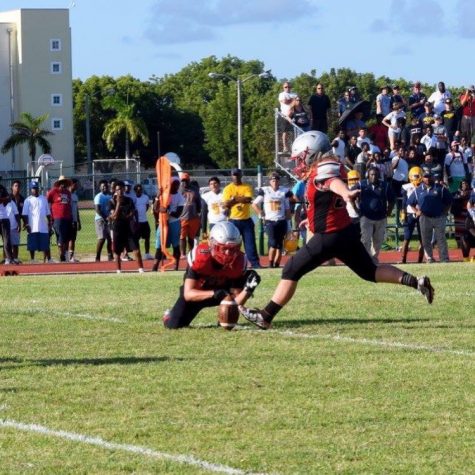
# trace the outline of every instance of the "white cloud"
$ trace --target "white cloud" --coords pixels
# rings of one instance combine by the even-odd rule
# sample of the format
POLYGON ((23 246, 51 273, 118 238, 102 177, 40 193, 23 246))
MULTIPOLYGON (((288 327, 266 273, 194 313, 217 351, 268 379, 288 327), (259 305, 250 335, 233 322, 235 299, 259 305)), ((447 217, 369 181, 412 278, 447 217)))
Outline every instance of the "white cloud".
POLYGON ((241 0, 237 2, 231 2, 227 0, 205 0, 201 2, 192 2, 188 0, 157 0, 151 9, 150 16, 145 31, 145 37, 157 44, 171 44, 214 40, 219 38, 219 29, 226 26, 236 25, 255 24, 289 23, 313 15, 315 9, 310 0, 301 0, 294 4, 289 4, 288 0, 241 0))

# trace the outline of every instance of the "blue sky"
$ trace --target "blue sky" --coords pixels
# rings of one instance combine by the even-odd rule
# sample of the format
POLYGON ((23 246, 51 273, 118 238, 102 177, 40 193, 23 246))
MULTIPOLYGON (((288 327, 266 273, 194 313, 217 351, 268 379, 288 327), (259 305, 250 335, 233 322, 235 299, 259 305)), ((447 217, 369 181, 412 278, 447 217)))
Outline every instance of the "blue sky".
POLYGON ((97 0, 69 0, 19 1, 1 0, 1 11, 23 8, 70 8, 73 48, 73 77, 85 80, 93 74, 117 76, 128 74, 145 81, 154 74, 159 77, 176 72, 191 62, 213 55, 220 58, 229 54, 245 60, 258 59, 279 79, 291 78, 314 69, 319 73, 334 68, 348 67, 358 72, 373 72, 376 76, 385 75, 397 79, 419 80, 434 84, 443 79, 448 86, 465 86, 475 83, 475 74, 470 53, 475 40, 474 1, 470 0, 361 0, 354 2, 346 0, 300 0, 293 2, 286 0, 97 0))

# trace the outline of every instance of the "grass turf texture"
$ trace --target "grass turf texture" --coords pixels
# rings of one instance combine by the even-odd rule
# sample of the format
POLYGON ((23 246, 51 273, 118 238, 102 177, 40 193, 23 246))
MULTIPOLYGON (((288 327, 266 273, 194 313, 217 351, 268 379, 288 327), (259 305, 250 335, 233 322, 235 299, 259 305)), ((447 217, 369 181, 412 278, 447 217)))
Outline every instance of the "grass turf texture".
MULTIPOLYGON (((411 273, 429 273, 436 289, 436 300, 431 307, 413 289, 361 281, 344 267, 321 268, 302 279, 293 301, 278 315, 272 332, 259 331, 244 324, 240 330, 227 332, 215 327, 217 308, 201 312, 193 328, 176 331, 165 330, 159 322, 164 309, 174 304, 182 273, 119 275, 17 277, 1 280, 0 420, 10 420, 97 437, 116 443, 137 445, 173 455, 185 455, 246 471, 282 473, 474 473, 473 449, 475 445, 474 362, 475 354, 473 265, 469 264, 431 265, 406 267, 411 273), (388 346, 397 342, 407 347, 388 346)), ((208 473, 205 469, 137 454, 103 448, 0 426, 1 472, 69 473, 208 473)), ((280 276, 278 270, 265 270, 252 305, 266 304, 280 276)))

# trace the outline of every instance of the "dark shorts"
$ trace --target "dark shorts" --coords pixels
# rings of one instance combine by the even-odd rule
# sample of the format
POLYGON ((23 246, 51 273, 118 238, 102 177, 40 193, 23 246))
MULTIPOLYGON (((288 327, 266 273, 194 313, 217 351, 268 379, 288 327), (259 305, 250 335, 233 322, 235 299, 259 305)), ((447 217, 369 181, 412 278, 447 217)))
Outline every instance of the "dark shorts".
POLYGON ((418 234, 420 240, 420 234, 419 219, 413 214, 407 214, 407 217, 406 222, 404 225, 404 240, 406 241, 410 241, 412 237, 415 228, 417 227, 418 234))
POLYGON ((56 234, 57 240, 58 245, 64 244, 68 244, 71 239, 72 235, 72 219, 66 219, 60 218, 58 219, 54 219, 53 226, 54 230, 56 234))
POLYGON ((166 328, 175 329, 188 326, 201 310, 208 307, 217 307, 219 304, 213 297, 199 302, 187 302, 184 298, 184 289, 181 285, 179 292, 179 297, 173 307, 170 311, 169 318, 165 324, 166 328))
POLYGON ((266 221, 265 224, 266 232, 268 236, 268 246, 282 251, 284 239, 287 232, 287 220, 281 220, 279 221, 266 221))
POLYGON ((138 239, 146 239, 144 240, 150 239, 151 231, 150 226, 148 222, 140 222, 138 226, 138 229, 136 235, 138 239))
POLYGON ((135 251, 139 249, 138 242, 136 237, 131 231, 129 223, 125 223, 122 225, 115 225, 112 231, 112 249, 115 254, 120 254, 124 251, 131 252, 135 251))
POLYGON ((49 250, 50 246, 50 238, 49 233, 29 233, 27 236, 27 251, 41 251, 45 252, 49 250))
POLYGON ((287 262, 282 273, 282 279, 296 281, 325 262, 333 258, 337 258, 345 264, 354 272, 364 280, 375 282, 375 273, 377 267, 361 242, 360 235, 356 226, 352 224, 341 230, 333 233, 323 234, 317 233, 293 256, 287 262))

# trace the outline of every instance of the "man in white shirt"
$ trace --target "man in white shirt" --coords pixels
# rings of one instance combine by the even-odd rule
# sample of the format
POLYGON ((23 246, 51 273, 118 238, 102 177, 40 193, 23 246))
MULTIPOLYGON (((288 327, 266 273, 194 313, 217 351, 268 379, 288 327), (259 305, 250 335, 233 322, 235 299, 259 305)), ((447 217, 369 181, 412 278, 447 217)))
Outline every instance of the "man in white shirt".
POLYGON ((28 233, 27 238, 27 249, 30 253, 31 260, 34 261, 35 251, 42 251, 44 254, 44 261, 52 262, 50 251, 50 232, 52 228, 52 220, 48 203, 46 197, 39 194, 39 185, 37 181, 30 184, 30 195, 25 199, 22 212, 22 216, 24 227, 28 233))
POLYGON ((433 132, 433 128, 431 125, 427 126, 425 130, 426 134, 421 138, 420 143, 424 145, 428 153, 430 149, 435 149, 437 145, 437 137, 434 136, 433 132))
POLYGON ((144 260, 153 260, 153 257, 150 253, 150 239, 151 231, 147 215, 148 210, 150 206, 150 199, 148 195, 143 192, 142 184, 137 184, 134 186, 135 198, 135 205, 136 209, 138 226, 137 227, 137 240, 144 239, 144 260))
POLYGON ((340 130, 339 134, 333 141, 331 145, 332 145, 332 150, 335 155, 339 157, 339 159, 343 164, 345 163, 346 149, 345 132, 344 130, 340 130))
POLYGON ((256 198, 252 203, 252 206, 257 215, 265 222, 265 228, 268 236, 269 256, 269 267, 279 267, 281 258, 284 239, 286 234, 290 229, 288 222, 291 217, 289 198, 291 194, 288 189, 280 186, 280 176, 278 172, 273 172, 269 179, 269 186, 265 186, 260 189, 256 198))
POLYGON ((445 83, 441 81, 438 84, 438 89, 432 93, 428 100, 428 102, 432 103, 434 107, 434 113, 441 115, 445 108, 445 99, 452 99, 452 94, 446 90, 445 83))
POLYGON ((292 86, 290 82, 286 81, 283 85, 283 91, 279 95, 278 99, 280 104, 281 113, 285 116, 284 119, 282 138, 283 144, 283 153, 288 153, 288 133, 292 131, 292 125, 290 121, 290 113, 294 99, 297 97, 297 94, 292 92, 292 86))
POLYGON ((451 193, 455 193, 459 189, 461 181, 465 180, 469 173, 467 158, 459 151, 459 142, 453 141, 451 144, 451 149, 445 157, 444 165, 449 189, 451 193))
POLYGON ((207 237, 208 224, 210 231, 216 223, 227 220, 222 198, 223 195, 220 186, 220 181, 218 177, 214 176, 209 179, 208 183, 210 190, 204 193, 201 197, 204 204, 202 211, 202 220, 203 240, 207 237))

